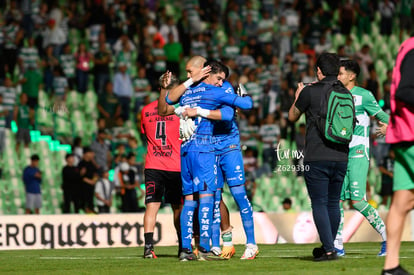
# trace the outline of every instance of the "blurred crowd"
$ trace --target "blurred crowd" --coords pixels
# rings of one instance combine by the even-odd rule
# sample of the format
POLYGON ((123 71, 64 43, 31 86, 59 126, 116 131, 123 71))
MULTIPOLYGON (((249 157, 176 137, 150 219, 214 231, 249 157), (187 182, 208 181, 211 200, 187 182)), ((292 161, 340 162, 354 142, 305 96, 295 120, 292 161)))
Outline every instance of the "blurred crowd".
MULTIPOLYGON (((247 113, 239 112, 241 141, 246 153, 246 168, 257 176, 264 174, 271 175, 278 161, 275 149, 279 144, 296 145, 298 149, 303 148, 304 128, 288 122, 287 117, 298 82, 310 83, 316 80, 314 66, 317 56, 324 51, 335 51, 343 58, 356 58, 362 69, 359 85, 371 91, 378 100, 384 100, 384 110, 389 109, 390 70, 383 84, 378 80, 371 45, 363 44, 357 49, 352 45, 351 26, 356 26, 358 35, 370 32, 376 11, 380 14, 380 35, 389 36, 395 24, 400 24, 401 32, 411 30, 411 17, 412 1, 318 0, 192 0, 168 1, 146 0, 76 0, 70 1, 10 0, 0 2, 0 109, 0 151, 3 138, 2 129, 11 127, 12 121, 16 122, 20 132, 16 137, 18 144, 31 142, 29 132, 20 129, 33 129, 40 90, 44 91, 54 103, 65 104, 67 93, 73 90, 83 94, 91 90, 97 95, 99 117, 97 121, 98 129, 89 148, 95 152, 95 163, 101 171, 116 167, 129 151, 135 155, 137 165, 142 165, 146 142, 133 135, 127 125, 135 125, 139 133, 140 111, 143 106, 157 97, 158 79, 167 69, 183 79, 187 76, 182 66, 189 56, 198 55, 222 60, 231 70, 229 80, 235 87, 241 82, 254 100, 254 110, 247 113), (345 43, 334 48, 332 38, 337 32, 347 37, 345 43), (257 157, 263 160, 259 167, 257 157)), ((75 157, 83 158, 82 153, 76 153, 85 144, 80 136, 73 141, 75 157)), ((382 140, 376 140, 374 145, 383 144, 382 140)))

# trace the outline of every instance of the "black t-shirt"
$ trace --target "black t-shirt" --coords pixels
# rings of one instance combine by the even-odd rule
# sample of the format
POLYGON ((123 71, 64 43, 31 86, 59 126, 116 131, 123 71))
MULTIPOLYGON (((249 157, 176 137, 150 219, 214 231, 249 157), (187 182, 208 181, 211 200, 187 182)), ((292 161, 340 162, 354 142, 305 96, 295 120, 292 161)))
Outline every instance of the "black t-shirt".
POLYGON ((314 121, 314 117, 318 112, 320 108, 320 104, 322 93, 324 93, 324 87, 327 82, 336 80, 336 76, 328 76, 319 82, 306 87, 301 92, 295 104, 295 105, 300 111, 306 115, 306 136, 304 157, 304 161, 347 161, 349 149, 348 145, 337 144, 329 141, 324 138, 318 129, 314 121))
POLYGON ((81 171, 85 166, 86 170, 86 173, 82 176, 81 177, 83 181, 83 178, 93 179, 96 174, 97 176, 97 169, 95 165, 90 161, 81 160, 78 165, 79 171, 81 171))
MULTIPOLYGON (((94 64, 94 73, 96 73, 96 74, 100 73, 105 74, 103 73, 110 74, 109 63, 105 63, 107 64, 94 64)), ((105 52, 99 51, 94 55, 95 59, 99 59, 99 60, 105 57, 109 58, 111 53, 104 51, 105 52)))
POLYGON ((81 183, 81 179, 80 175, 79 168, 75 166, 65 166, 62 171, 62 188, 66 190, 69 190, 78 188, 81 183))
POLYGON ((414 107, 414 94, 413 90, 414 86, 414 70, 411 68, 414 63, 414 50, 410 50, 406 55, 402 61, 400 69, 401 77, 398 88, 397 88, 395 97, 400 100, 406 103, 412 107, 414 107))

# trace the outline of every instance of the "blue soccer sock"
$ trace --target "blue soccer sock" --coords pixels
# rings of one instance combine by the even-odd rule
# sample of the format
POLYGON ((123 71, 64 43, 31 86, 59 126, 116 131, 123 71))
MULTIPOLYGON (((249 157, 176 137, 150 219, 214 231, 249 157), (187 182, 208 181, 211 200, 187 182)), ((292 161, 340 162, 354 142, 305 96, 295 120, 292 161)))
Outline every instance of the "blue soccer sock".
POLYGON ((221 194, 221 190, 217 190, 215 193, 214 206, 213 220, 212 229, 212 247, 220 247, 220 229, 221 219, 220 208, 221 194))
POLYGON ((192 248, 191 244, 193 236, 193 220, 194 212, 197 206, 197 201, 189 200, 185 200, 184 203, 180 218, 181 235, 182 247, 184 249, 188 249, 192 252, 192 248))
POLYGON ((240 213, 248 244, 256 244, 255 240, 254 231, 253 213, 251 205, 247 197, 246 191, 244 185, 240 185, 238 186, 230 187, 230 191, 240 210, 240 213))
POLYGON ((210 241, 212 234, 212 226, 211 226, 213 218, 214 198, 213 196, 208 196, 204 197, 199 198, 199 213, 200 235, 200 248, 201 248, 208 252, 210 251, 210 241))

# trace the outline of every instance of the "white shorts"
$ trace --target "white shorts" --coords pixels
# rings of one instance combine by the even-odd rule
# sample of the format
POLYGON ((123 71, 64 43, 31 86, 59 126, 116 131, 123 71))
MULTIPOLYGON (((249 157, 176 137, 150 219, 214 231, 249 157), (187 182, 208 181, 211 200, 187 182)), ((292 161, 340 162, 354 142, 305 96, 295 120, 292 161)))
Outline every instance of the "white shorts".
POLYGON ((27 193, 26 194, 26 209, 40 209, 42 205, 42 196, 41 194, 27 193))

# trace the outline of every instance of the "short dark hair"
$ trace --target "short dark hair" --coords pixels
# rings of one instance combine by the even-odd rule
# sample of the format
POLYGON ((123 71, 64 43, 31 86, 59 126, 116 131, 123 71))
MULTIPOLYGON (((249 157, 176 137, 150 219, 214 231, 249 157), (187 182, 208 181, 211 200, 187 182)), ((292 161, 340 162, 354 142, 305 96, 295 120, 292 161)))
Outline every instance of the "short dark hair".
POLYGON ((356 74, 357 78, 359 76, 360 72, 360 67, 357 61, 348 59, 349 60, 342 60, 340 64, 340 66, 345 68, 346 71, 350 71, 356 74))
POLYGON ((65 158, 66 160, 71 157, 74 157, 74 154, 70 153, 66 154, 65 158))
POLYGON ((285 198, 282 203, 282 204, 286 204, 284 203, 289 204, 291 205, 292 204, 292 200, 289 198, 285 198))
POLYGON ((325 52, 320 55, 317 60, 316 65, 317 69, 319 67, 321 71, 324 76, 336 76, 339 74, 340 64, 340 60, 337 54, 333 53, 327 53, 325 52))
POLYGON ((208 60, 204 63, 204 67, 209 66, 211 67, 211 69, 210 73, 213 74, 217 74, 223 72, 225 73, 225 77, 227 78, 229 74, 229 69, 224 64, 219 61, 215 60, 208 60))
POLYGON ((31 157, 31 161, 38 161, 40 159, 38 155, 37 154, 33 154, 31 157))
POLYGON ((126 157, 128 160, 132 158, 135 158, 136 155, 132 152, 128 153, 126 157))

